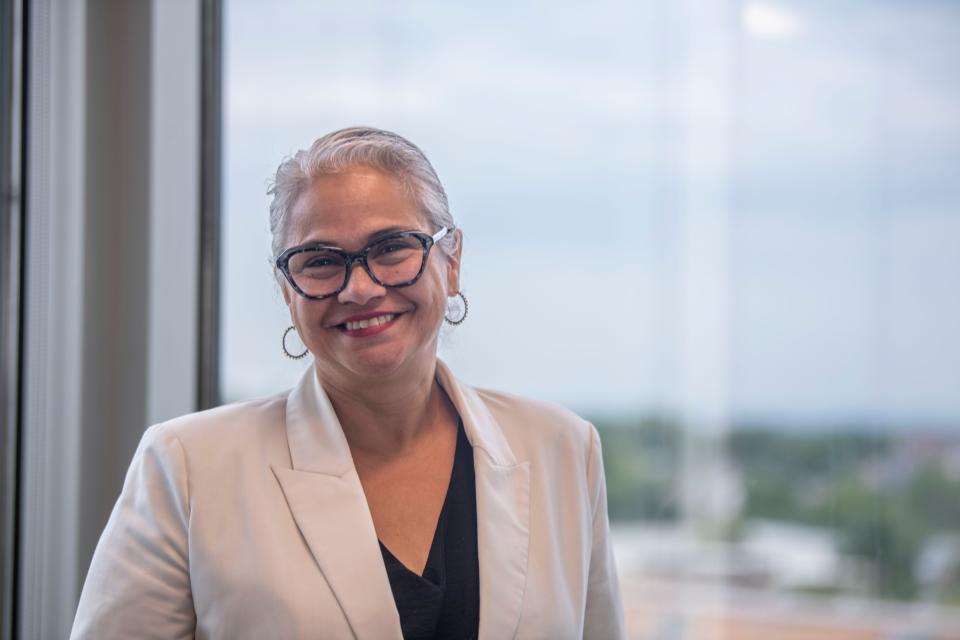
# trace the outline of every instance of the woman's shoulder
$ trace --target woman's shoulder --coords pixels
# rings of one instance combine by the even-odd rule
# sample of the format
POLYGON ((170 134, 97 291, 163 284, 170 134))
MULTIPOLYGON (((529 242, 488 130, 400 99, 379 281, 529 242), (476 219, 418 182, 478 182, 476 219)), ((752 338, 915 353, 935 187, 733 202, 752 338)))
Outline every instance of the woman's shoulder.
POLYGON ((275 438, 282 433, 285 417, 286 403, 288 391, 263 398, 231 403, 173 418, 152 426, 145 436, 145 440, 170 440, 175 439, 186 448, 204 447, 208 445, 221 447, 251 443, 275 438))
POLYGON ((556 402, 519 395, 501 390, 478 387, 472 388, 491 411, 504 417, 524 419, 536 422, 545 422, 562 429, 588 429, 588 423, 577 414, 568 408, 556 402))
POLYGON ((539 452, 567 452, 578 457, 587 454, 592 446, 595 430, 592 424, 568 408, 555 402, 527 397, 503 391, 486 388, 474 388, 474 391, 489 411, 516 453, 528 452, 533 457, 539 452))

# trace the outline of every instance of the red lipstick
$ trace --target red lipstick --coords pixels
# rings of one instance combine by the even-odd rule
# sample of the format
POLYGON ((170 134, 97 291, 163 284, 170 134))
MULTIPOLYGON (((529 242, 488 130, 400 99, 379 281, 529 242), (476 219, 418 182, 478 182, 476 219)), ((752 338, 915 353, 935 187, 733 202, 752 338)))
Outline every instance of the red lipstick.
POLYGON ((377 312, 355 315, 348 318, 341 323, 337 327, 341 332, 351 337, 365 337, 375 335, 385 331, 394 325, 402 314, 398 313, 382 312, 377 312), (393 316, 390 320, 377 324, 372 324, 363 328, 348 329, 346 324, 384 316, 389 315, 393 316))

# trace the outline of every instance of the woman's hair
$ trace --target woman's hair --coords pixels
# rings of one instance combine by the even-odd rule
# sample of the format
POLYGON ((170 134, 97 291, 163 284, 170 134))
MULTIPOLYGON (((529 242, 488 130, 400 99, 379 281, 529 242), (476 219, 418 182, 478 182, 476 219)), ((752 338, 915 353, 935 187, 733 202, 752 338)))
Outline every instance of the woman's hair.
MULTIPOLYGON (((418 147, 406 139, 392 132, 368 127, 351 127, 332 132, 316 140, 308 149, 299 151, 282 162, 267 193, 273 196, 270 208, 270 226, 273 256, 277 256, 283 251, 290 210, 313 178, 342 172, 356 166, 371 167, 399 177, 405 191, 417 204, 435 231, 442 227, 455 228, 445 191, 430 162, 418 147)), ((451 250, 454 241, 451 233, 439 243, 445 250, 451 250)))

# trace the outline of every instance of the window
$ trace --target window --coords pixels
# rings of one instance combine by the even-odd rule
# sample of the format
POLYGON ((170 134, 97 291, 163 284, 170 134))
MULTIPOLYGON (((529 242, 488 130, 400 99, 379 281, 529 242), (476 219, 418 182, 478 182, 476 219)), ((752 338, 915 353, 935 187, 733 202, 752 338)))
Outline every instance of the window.
POLYGON ((954 77, 960 37, 960 8, 941 2, 837 3, 768 2, 587 4, 306 2, 267 7, 248 0, 225 1, 222 395, 228 401, 271 393, 291 385, 306 365, 283 358, 279 341, 289 319, 270 271, 266 186, 280 160, 332 129, 363 123, 397 131, 425 149, 449 192, 454 216, 465 232, 464 289, 471 301, 470 319, 446 338, 441 355, 466 382, 562 402, 595 423, 603 436, 611 513, 630 632, 636 637, 705 637, 718 628, 732 637, 870 637, 935 630, 956 624, 960 587, 960 302, 954 282, 960 273, 960 85, 954 77))

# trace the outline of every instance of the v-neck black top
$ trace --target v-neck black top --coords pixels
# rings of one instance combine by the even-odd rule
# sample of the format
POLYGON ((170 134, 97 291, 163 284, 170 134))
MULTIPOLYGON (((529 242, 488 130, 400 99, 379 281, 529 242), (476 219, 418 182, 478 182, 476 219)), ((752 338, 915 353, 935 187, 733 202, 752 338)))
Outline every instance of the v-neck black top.
POLYGON ((422 576, 406 568, 381 542, 380 546, 391 588, 400 618, 402 633, 405 640, 440 639, 477 639, 479 622, 479 580, 475 481, 472 449, 460 420, 453 466, 447 493, 440 514, 426 565, 422 576))

